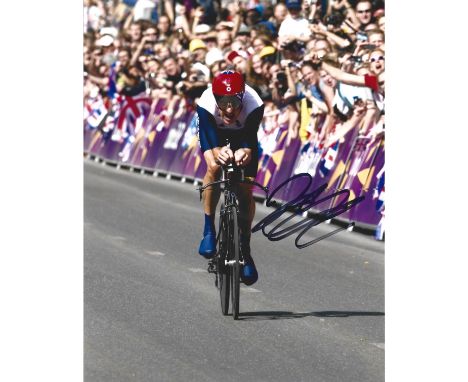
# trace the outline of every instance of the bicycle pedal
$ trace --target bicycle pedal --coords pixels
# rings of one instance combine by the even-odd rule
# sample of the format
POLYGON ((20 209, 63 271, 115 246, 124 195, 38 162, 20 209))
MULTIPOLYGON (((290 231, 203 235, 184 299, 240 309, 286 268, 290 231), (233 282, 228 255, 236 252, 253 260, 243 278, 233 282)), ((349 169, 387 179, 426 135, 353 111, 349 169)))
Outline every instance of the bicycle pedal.
POLYGON ((211 259, 208 263, 208 267, 207 269, 208 273, 217 273, 217 270, 216 261, 213 260, 215 259, 211 259))

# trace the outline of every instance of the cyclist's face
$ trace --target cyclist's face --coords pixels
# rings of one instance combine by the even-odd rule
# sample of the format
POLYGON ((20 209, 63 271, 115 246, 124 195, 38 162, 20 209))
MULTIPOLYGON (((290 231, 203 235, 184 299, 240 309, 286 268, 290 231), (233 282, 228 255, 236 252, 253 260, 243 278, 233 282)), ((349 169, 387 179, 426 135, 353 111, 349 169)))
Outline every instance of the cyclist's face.
POLYGON ((237 107, 233 107, 232 103, 228 103, 224 108, 219 108, 220 115, 223 120, 224 124, 233 124, 240 114, 242 107, 243 106, 237 107))

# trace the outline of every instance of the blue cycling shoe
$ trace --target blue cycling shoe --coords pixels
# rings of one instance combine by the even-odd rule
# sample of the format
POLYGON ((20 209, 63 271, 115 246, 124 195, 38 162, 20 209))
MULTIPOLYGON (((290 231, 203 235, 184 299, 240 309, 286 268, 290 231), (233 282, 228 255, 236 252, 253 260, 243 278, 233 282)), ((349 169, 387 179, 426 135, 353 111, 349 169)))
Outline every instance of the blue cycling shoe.
POLYGON ((216 234, 212 233, 207 233, 203 238, 200 244, 199 250, 199 254, 207 259, 210 259, 215 255, 216 251, 216 234))
POLYGON ((250 252, 250 243, 249 245, 250 238, 247 239, 243 238, 241 240, 241 250, 243 255, 244 261, 244 265, 241 270, 241 274, 240 276, 242 281, 245 285, 249 286, 255 283, 258 279, 258 273, 254 262, 250 252))
POLYGON ((241 278, 242 282, 246 285, 249 286, 255 283, 258 279, 258 273, 253 260, 249 255, 249 258, 244 258, 245 263, 242 269, 241 278))

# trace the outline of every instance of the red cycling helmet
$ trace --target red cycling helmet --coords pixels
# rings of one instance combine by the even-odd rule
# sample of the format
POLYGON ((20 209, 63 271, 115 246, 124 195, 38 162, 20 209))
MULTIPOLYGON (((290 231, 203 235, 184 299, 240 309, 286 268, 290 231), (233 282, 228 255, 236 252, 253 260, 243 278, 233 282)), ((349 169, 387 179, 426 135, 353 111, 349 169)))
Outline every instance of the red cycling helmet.
POLYGON ((219 75, 215 77, 212 83, 212 91, 215 96, 230 96, 237 95, 242 99, 243 95, 245 91, 245 83, 243 77, 239 72, 229 71, 222 71, 219 75))

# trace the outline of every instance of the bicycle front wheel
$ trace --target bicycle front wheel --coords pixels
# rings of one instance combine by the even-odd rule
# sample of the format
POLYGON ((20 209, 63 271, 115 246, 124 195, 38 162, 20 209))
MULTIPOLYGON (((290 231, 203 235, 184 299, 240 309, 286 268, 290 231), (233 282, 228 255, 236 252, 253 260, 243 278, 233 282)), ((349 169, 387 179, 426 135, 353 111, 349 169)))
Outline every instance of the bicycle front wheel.
POLYGON ((239 314, 240 288, 240 271, 239 238, 239 231, 237 215, 237 211, 235 207, 230 207, 228 215, 229 219, 230 249, 229 259, 234 261, 232 266, 231 273, 231 286, 232 308, 233 319, 237 321, 239 314))
POLYGON ((229 308, 230 286, 231 272, 229 267, 225 265, 225 261, 227 258, 227 249, 229 233, 228 232, 227 215, 221 215, 220 222, 220 241, 219 245, 218 270, 218 279, 220 296, 221 308, 223 315, 228 315, 229 308))

